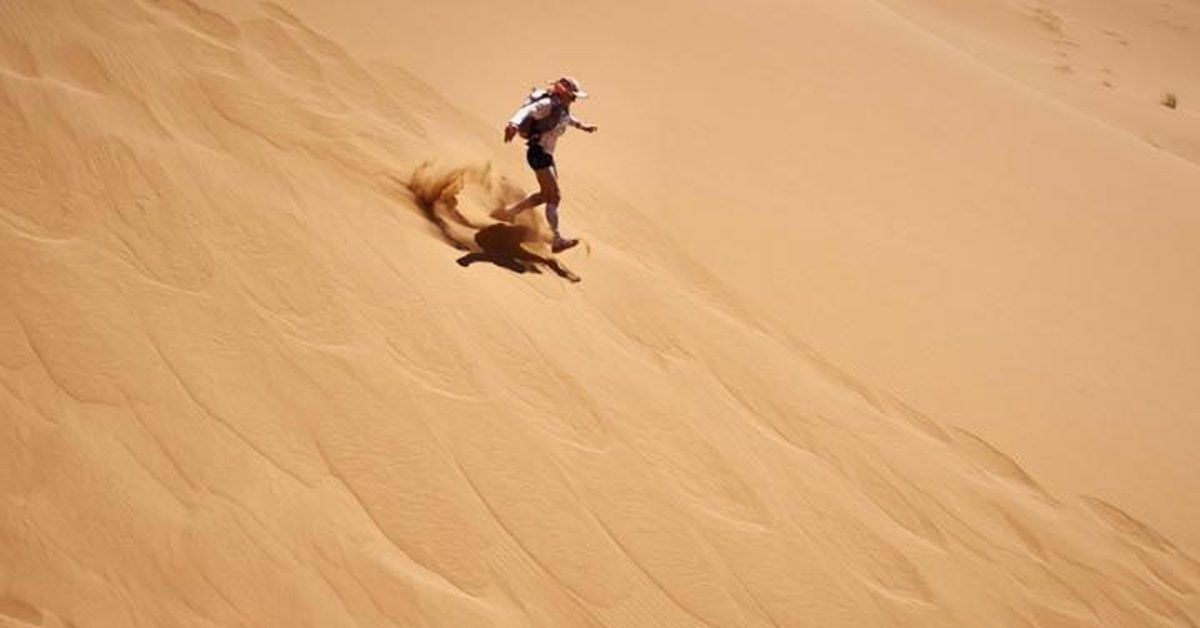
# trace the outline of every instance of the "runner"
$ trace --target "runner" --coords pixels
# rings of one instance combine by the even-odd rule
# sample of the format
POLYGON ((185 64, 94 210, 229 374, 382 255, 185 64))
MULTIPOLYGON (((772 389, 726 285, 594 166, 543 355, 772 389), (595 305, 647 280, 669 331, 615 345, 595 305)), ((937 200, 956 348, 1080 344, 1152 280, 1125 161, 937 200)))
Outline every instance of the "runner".
POLYGON ((598 127, 581 122, 572 116, 570 112, 571 103, 587 97, 576 78, 565 76, 550 84, 546 90, 535 90, 526 102, 512 117, 505 128, 504 141, 509 142, 519 134, 527 140, 526 160, 537 178, 539 189, 511 207, 499 209, 492 216, 510 223, 520 212, 545 204, 547 220, 553 231, 552 252, 558 252, 579 244, 578 238, 564 238, 559 229, 558 208, 561 200, 556 167, 553 154, 558 138, 565 133, 568 127, 574 127, 589 133, 595 132, 598 127))

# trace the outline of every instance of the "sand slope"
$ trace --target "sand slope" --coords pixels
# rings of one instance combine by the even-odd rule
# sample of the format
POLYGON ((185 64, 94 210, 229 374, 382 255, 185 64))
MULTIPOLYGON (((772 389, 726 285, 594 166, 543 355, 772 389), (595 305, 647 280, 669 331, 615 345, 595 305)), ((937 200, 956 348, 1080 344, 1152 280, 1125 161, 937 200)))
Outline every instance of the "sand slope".
POLYGON ((992 0, 795 0, 542 3, 519 7, 463 0, 404 5, 403 19, 392 19, 394 2, 363 0, 356 11, 330 11, 322 1, 294 0, 295 8, 365 56, 399 61, 483 121, 504 120, 520 87, 569 68, 594 94, 579 113, 601 125, 601 133, 564 140, 561 159, 568 220, 575 214, 576 177, 592 174, 638 207, 678 246, 787 330, 865 381, 893 392, 939 419, 980 432, 1061 494, 1093 494, 1124 505, 1195 552, 1200 551, 1200 500, 1194 500, 1200 408, 1200 291, 1192 289, 1200 259, 1200 168, 1197 162, 1200 18, 1194 1, 992 0), (1178 94, 1178 108, 1170 111, 1158 102, 1167 90, 1178 94))
POLYGON ((1106 501, 1065 499, 1045 489, 1013 460, 974 434, 942 424, 844 374, 725 288, 707 268, 665 243, 657 227, 595 180, 575 179, 572 224, 593 246, 563 257, 585 279, 575 286, 550 273, 454 264, 492 206, 519 193, 521 166, 514 151, 496 152, 494 134, 401 68, 371 69, 277 5, 143 0, 128 3, 12 2, 0 7, 0 443, 0 626, 28 626, 1192 626, 1200 617, 1200 566, 1158 532, 1106 501))
POLYGON ((1062 101, 1066 105, 1193 162, 1200 163, 1200 116, 1195 105, 1200 98, 1200 80, 1196 73, 1200 57, 1200 8, 1193 2, 1162 2, 1150 4, 1118 0, 1087 2, 1065 0, 1035 3, 1008 2, 941 2, 934 0, 888 2, 895 10, 995 68, 1062 101), (1173 107, 1161 106, 1168 95, 1176 99, 1173 107))

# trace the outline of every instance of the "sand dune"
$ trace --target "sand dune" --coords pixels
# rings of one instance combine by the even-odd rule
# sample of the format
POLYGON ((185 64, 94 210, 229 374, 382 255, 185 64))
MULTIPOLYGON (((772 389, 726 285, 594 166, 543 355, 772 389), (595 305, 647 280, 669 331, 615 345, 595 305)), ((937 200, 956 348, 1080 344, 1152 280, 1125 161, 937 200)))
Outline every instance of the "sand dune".
POLYGON ((1193 2, 1093 2, 758 0, 752 2, 556 3, 552 10, 521 13, 502 4, 455 0, 404 7, 404 19, 390 19, 392 3, 363 0, 359 12, 327 11, 323 3, 295 0, 294 7, 367 58, 399 60, 459 106, 485 121, 503 120, 522 86, 568 68, 582 77, 594 95, 581 112, 602 125, 601 133, 565 142, 566 213, 606 214, 603 204, 571 209, 589 174, 638 207, 671 241, 785 330, 876 387, 891 391, 933 416, 978 432, 1018 459, 1057 493, 1092 494, 1123 505, 1200 552, 1200 502, 1192 498, 1199 471, 1199 408, 1200 292, 1190 289, 1200 264, 1200 172, 1195 161, 1200 20, 1193 2), (1179 95, 1174 111, 1158 104, 1166 91, 1179 95), (527 31, 556 34, 546 40, 524 36, 527 31))
POLYGON ((893 8, 994 67, 1062 101, 1073 108, 1193 162, 1200 163, 1200 120, 1193 105, 1179 108, 1178 103, 1194 103, 1200 95, 1195 66, 1200 55, 1200 40, 1194 32, 1200 22, 1200 8, 1189 2, 1164 2, 1152 5, 1114 0, 1099 2, 1064 2, 1027 4, 1015 2, 889 2, 893 8), (1168 95, 1175 98, 1175 108, 1161 106, 1168 95))
MULTIPOLYGON (((646 208, 622 199, 604 178, 621 172, 595 159, 595 176, 571 175, 571 227, 590 242, 560 259, 584 280, 576 285, 533 263, 524 274, 488 262, 461 268, 454 260, 489 241, 487 212, 530 184, 522 163, 458 97, 440 92, 407 66, 369 64, 299 14, 271 3, 142 0, 126 2, 11 2, 0 6, 0 434, 0 626, 1193 626, 1200 617, 1200 565, 1165 534, 1110 500, 1061 495, 980 434, 929 416, 823 359, 741 286, 723 283, 746 251, 736 236, 696 257, 692 244, 675 245, 646 208)), ((524 250, 545 254, 545 225, 527 215, 524 250)), ((690 223, 715 232, 727 218, 715 200, 690 223)), ((1167 165, 1165 193, 1182 189, 1167 165)))

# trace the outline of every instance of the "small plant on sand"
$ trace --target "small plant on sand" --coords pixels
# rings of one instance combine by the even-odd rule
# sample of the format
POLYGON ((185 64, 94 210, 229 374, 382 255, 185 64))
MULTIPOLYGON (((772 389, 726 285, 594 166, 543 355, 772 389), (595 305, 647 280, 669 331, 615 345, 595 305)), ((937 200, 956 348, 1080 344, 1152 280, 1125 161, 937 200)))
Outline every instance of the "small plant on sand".
POLYGON ((1172 109, 1177 109, 1177 99, 1175 94, 1168 92, 1162 97, 1161 104, 1166 107, 1172 109))

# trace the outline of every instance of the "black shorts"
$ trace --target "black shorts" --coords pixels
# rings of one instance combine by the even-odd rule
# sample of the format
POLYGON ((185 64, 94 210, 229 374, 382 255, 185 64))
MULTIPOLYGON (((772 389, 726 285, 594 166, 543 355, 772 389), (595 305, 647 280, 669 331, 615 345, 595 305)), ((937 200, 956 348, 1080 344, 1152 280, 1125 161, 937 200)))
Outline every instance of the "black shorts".
POLYGON ((545 151, 543 147, 536 141, 531 140, 528 144, 528 148, 526 156, 527 162, 531 168, 536 171, 556 166, 553 156, 545 151))

